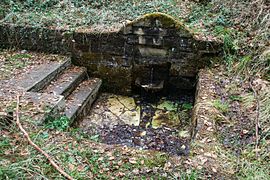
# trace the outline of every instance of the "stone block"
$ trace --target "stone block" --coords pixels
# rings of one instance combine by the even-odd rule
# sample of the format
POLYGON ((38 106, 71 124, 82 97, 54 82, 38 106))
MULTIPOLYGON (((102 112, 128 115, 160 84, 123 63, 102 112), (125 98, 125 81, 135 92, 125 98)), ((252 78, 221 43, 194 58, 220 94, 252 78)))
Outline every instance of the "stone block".
POLYGON ((113 68, 107 65, 103 64, 99 64, 97 68, 97 71, 93 72, 90 72, 89 70, 90 75, 93 75, 94 77, 98 77, 102 79, 103 81, 103 90, 107 92, 113 92, 111 93, 121 94, 130 95, 131 91, 132 77, 132 68, 130 67, 124 67, 118 66, 113 68))
POLYGON ((150 47, 142 46, 138 46, 139 51, 141 56, 144 57, 151 57, 155 56, 160 57, 165 57, 167 54, 167 49, 158 48, 150 47))
POLYGON ((162 38, 164 39, 164 46, 179 48, 183 49, 192 50, 193 50, 194 42, 195 41, 191 38, 185 38, 176 36, 174 37, 166 37, 162 38))
POLYGON ((139 36, 134 35, 126 37, 126 42, 131 45, 140 45, 157 46, 163 46, 164 42, 163 37, 161 36, 139 36))
POLYGON ((194 43, 196 49, 202 53, 217 53, 221 51, 221 44, 219 42, 209 41, 196 41, 195 44, 194 43))
POLYGON ((196 64, 190 63, 189 65, 188 63, 182 64, 176 63, 172 63, 171 65, 170 72, 170 76, 180 76, 191 77, 195 77, 199 69, 196 64))
POLYGON ((167 34, 167 29, 160 28, 156 27, 133 27, 132 30, 133 30, 133 34, 137 35, 141 35, 156 36, 166 36, 167 34))
POLYGON ((124 26, 123 29, 123 33, 124 35, 131 34, 133 33, 132 28, 132 26, 124 26))

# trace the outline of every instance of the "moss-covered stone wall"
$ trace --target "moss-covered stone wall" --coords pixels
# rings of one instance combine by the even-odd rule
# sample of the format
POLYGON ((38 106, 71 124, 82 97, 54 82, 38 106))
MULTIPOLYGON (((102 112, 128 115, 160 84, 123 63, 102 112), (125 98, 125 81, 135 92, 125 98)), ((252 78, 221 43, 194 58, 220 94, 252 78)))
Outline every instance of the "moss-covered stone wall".
POLYGON ((38 51, 44 52, 57 53, 66 54, 71 51, 70 50, 70 45, 72 37, 72 34, 69 34, 68 31, 62 30, 55 30, 43 28, 27 27, 18 26, 7 24, 1 24, 0 27, 0 47, 5 48, 12 47, 16 47, 22 49, 38 51))
POLYGON ((156 68, 153 75, 162 79, 162 75, 168 84, 174 84, 176 88, 189 89, 194 87, 193 80, 199 70, 209 63, 208 57, 217 55, 220 50, 220 44, 216 42, 205 41, 196 39, 193 34, 187 27, 170 16, 161 13, 147 14, 131 22, 126 24, 120 29, 113 32, 96 32, 57 30, 29 27, 21 27, 10 25, 0 25, 0 46, 5 47, 15 46, 20 48, 53 53, 72 54, 74 64, 87 67, 90 76, 95 76, 103 79, 105 89, 119 93, 129 93, 137 78, 148 78, 149 73, 145 73, 152 67, 156 68), (166 71, 159 68, 164 67, 166 71))

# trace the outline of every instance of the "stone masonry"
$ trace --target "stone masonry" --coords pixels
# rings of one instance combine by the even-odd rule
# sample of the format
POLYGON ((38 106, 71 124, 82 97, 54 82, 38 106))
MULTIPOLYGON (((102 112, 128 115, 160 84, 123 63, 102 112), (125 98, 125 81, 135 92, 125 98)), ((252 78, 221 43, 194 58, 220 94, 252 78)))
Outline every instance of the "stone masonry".
POLYGON ((99 32, 76 31, 72 32, 65 30, 56 30, 41 28, 37 29, 29 27, 18 27, 10 25, 1 25, 0 28, 1 39, 0 46, 14 46, 25 49, 56 53, 72 54, 72 60, 74 64, 86 67, 90 76, 97 77, 102 79, 105 90, 118 93, 128 94, 134 86, 136 79, 148 79, 152 76, 159 80, 164 80, 167 84, 179 89, 193 89, 195 85, 196 76, 199 70, 209 64, 210 57, 216 56, 220 51, 220 43, 212 41, 205 41, 196 39, 192 32, 183 24, 176 20, 172 17, 161 13, 155 13, 151 14, 147 14, 131 22, 127 23, 120 29, 113 32, 99 32))

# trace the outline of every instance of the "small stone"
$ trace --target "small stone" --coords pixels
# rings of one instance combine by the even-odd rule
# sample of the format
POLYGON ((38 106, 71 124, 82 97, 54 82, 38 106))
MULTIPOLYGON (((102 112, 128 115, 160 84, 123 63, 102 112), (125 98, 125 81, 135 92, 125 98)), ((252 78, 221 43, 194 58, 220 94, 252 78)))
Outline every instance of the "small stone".
POLYGON ((181 149, 185 150, 183 149, 186 149, 186 147, 187 146, 183 145, 182 144, 181 149))
POLYGON ((249 131, 244 129, 242 132, 243 134, 247 134, 249 131))
POLYGON ((146 135, 146 131, 144 131, 140 133, 140 135, 141 137, 146 135))
POLYGON ((22 50, 21 53, 23 54, 27 53, 27 50, 22 50))
POLYGON ((136 164, 137 162, 135 158, 130 158, 129 161, 131 164, 136 164))
POLYGON ((137 169, 135 169, 131 172, 136 175, 140 174, 139 173, 139 169, 135 168, 137 169))
POLYGON ((116 157, 113 156, 109 157, 109 161, 116 159, 114 158, 116 157))

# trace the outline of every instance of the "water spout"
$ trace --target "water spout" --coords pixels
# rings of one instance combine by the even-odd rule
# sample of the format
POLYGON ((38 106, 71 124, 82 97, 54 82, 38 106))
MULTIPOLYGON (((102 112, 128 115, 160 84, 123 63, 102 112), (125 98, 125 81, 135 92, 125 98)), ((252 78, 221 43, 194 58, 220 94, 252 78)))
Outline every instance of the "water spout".
POLYGON ((154 67, 151 67, 150 72, 150 77, 148 78, 143 79, 139 77, 136 79, 135 83, 136 85, 141 87, 147 91, 156 92, 162 90, 164 87, 164 80, 155 80, 154 73, 154 67))
POLYGON ((147 91, 157 92, 158 91, 162 90, 164 86, 164 80, 162 80, 162 81, 154 83, 146 84, 143 85, 142 83, 141 87, 143 88, 147 91))
POLYGON ((151 67, 150 76, 150 85, 154 84, 153 83, 153 77, 154 69, 155 68, 151 67))

